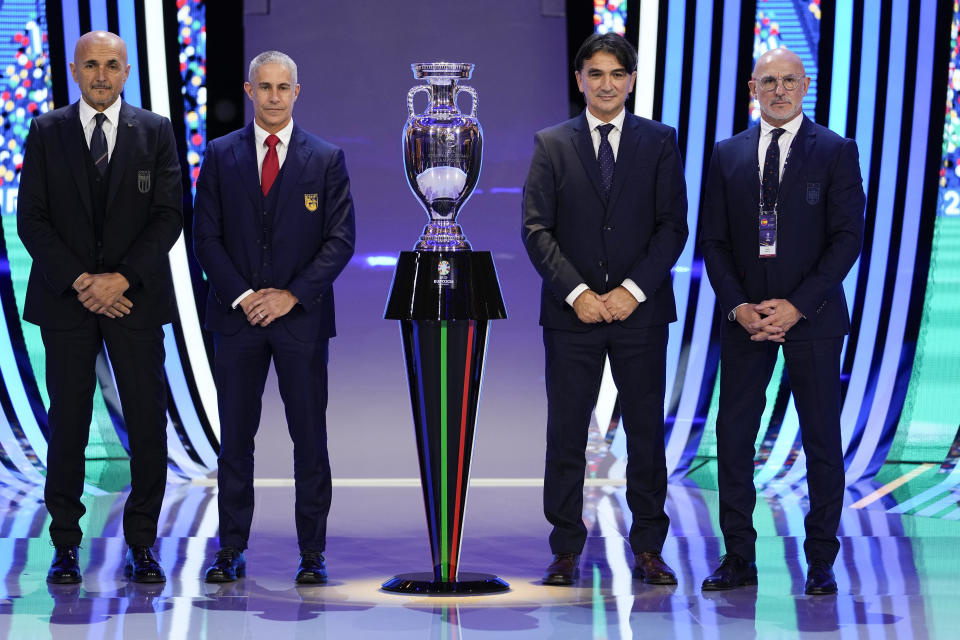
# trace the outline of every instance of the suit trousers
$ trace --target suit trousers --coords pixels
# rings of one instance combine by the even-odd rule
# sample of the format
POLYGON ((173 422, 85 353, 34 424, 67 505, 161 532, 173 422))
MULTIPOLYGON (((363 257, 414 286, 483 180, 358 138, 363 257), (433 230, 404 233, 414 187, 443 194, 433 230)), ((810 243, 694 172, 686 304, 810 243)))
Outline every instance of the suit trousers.
POLYGON ((254 439, 259 427, 264 387, 272 357, 275 367, 289 431, 294 445, 295 521, 300 551, 324 551, 327 519, 332 493, 326 429, 328 339, 306 342, 293 338, 281 319, 265 327, 246 326, 234 335, 215 334, 215 372, 221 428, 221 443, 218 474, 218 497, 221 547, 247 548, 254 509, 254 439))
POLYGON ((756 532, 752 519, 756 501, 756 490, 753 482, 755 444, 766 399, 765 393, 781 346, 800 424, 801 439, 807 462, 807 478, 810 508, 805 520, 806 539, 803 547, 808 562, 823 561, 832 564, 840 548, 836 535, 841 514, 845 480, 840 427, 840 358, 843 338, 835 337, 779 343, 750 341, 746 331, 732 325, 725 331, 721 348, 721 378, 719 408, 716 426, 719 498, 719 519, 727 553, 734 553, 749 561, 755 561, 756 532))
POLYGON ((634 552, 651 551, 660 552, 668 530, 669 520, 664 510, 667 484, 664 444, 664 404, 667 325, 660 325, 637 329, 614 323, 594 326, 584 333, 544 328, 543 336, 546 359, 545 376, 548 409, 546 455, 544 482, 544 514, 553 527, 549 540, 552 553, 580 553, 588 535, 582 517, 587 438, 592 411, 596 403, 606 355, 610 358, 612 374, 617 387, 627 444, 626 497, 633 519, 628 539, 634 552))
POLYGON ((46 381, 50 397, 47 472, 44 494, 47 508, 51 516, 50 534, 54 545, 76 546, 83 536, 78 522, 86 510, 81 500, 84 482, 84 451, 88 442, 96 380, 96 360, 104 344, 113 370, 127 431, 130 457, 131 489, 124 508, 123 525, 126 542, 132 546, 152 546, 156 540, 157 526, 166 484, 167 466, 166 425, 167 390, 163 367, 165 354, 162 328, 132 329, 114 319, 90 313, 79 327, 67 330, 42 329, 41 333, 46 352, 46 381))

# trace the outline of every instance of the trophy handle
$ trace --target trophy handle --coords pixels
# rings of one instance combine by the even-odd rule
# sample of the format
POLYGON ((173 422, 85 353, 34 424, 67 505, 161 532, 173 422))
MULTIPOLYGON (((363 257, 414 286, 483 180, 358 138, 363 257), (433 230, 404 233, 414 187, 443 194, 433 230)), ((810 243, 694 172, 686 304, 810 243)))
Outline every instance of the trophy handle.
POLYGON ((456 92, 454 100, 456 100, 456 96, 461 92, 465 92, 471 95, 472 99, 472 109, 470 115, 471 118, 476 118, 478 101, 477 93, 475 89, 466 85, 458 85, 456 88, 456 92))
POLYGON ((407 105, 410 118, 416 115, 414 107, 414 97, 419 92, 425 92, 431 95, 431 88, 427 85, 417 85, 409 90, 407 96, 407 105))

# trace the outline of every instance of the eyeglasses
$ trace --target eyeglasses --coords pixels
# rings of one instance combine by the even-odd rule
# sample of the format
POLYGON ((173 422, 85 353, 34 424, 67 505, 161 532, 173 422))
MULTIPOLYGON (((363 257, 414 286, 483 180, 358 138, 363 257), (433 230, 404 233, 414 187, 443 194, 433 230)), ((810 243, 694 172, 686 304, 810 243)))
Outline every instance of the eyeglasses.
POLYGON ((805 76, 796 76, 790 75, 779 78, 772 76, 766 76, 759 78, 753 80, 756 87, 765 92, 769 92, 773 91, 777 88, 778 83, 782 85, 785 91, 792 91, 796 89, 805 76))

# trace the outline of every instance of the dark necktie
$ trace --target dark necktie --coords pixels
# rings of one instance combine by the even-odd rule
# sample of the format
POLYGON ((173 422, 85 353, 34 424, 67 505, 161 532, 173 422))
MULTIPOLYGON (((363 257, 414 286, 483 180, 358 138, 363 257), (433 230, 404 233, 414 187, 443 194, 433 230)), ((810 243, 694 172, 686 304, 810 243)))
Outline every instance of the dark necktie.
POLYGON ((601 138, 598 150, 598 159, 600 174, 604 192, 604 198, 608 197, 610 189, 612 185, 615 163, 612 147, 608 139, 608 135, 615 125, 609 123, 598 126, 597 129, 600 134, 601 138))
POLYGON ((279 172, 279 162, 276 147, 279 142, 279 138, 276 135, 272 134, 267 137, 266 142, 268 149, 262 165, 261 174, 261 183, 263 195, 267 195, 279 172))
POLYGON ((106 118, 105 114, 98 112, 95 116, 96 124, 91 136, 90 145, 90 151, 92 159, 101 176, 104 175, 108 165, 108 147, 106 137, 103 128, 103 123, 106 118))
POLYGON ((767 210, 773 209, 776 204, 780 183, 780 151, 778 140, 787 130, 780 128, 774 128, 771 133, 771 140, 766 152, 762 177, 762 207, 767 210))

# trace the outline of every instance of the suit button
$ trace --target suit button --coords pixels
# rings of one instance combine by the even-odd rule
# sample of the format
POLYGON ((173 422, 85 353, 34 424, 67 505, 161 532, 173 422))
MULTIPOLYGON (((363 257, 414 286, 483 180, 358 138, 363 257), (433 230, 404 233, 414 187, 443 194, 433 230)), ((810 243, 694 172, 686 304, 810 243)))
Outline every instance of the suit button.
POLYGON ((607 225, 603 227, 603 230, 607 231, 611 231, 615 228, 613 226, 607 225))
POLYGON ((268 249, 268 245, 267 244, 263 244, 262 247, 264 250, 268 249))
POLYGON ((597 262, 599 267, 604 267, 606 263, 605 261, 601 260, 597 262))

